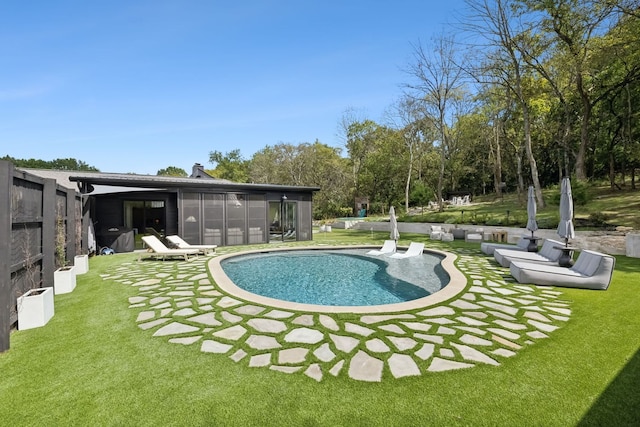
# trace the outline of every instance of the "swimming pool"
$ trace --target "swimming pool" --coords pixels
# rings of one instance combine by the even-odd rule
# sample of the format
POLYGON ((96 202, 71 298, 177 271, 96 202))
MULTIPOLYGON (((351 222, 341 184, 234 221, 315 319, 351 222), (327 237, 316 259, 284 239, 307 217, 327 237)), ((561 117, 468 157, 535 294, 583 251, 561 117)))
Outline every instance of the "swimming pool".
POLYGON ((439 290, 448 283, 449 277, 440 264, 443 257, 435 254, 429 254, 400 260, 366 254, 367 249, 340 249, 322 251, 316 250, 294 251, 244 255, 225 260, 222 264, 223 270, 236 285, 250 292, 268 297, 299 303, 327 305, 332 306, 363 306, 399 303, 425 297, 439 290))
POLYGON ((272 249, 268 251, 257 250, 220 256, 211 260, 209 266, 213 278, 222 289, 230 294, 256 303, 290 310, 294 309, 319 312, 388 312, 423 307, 441 302, 459 293, 466 286, 466 279, 453 265, 454 255, 438 251, 432 251, 420 257, 399 259, 366 255, 371 246, 361 247, 309 247, 297 249, 272 249), (320 291, 329 291, 320 296, 320 291))

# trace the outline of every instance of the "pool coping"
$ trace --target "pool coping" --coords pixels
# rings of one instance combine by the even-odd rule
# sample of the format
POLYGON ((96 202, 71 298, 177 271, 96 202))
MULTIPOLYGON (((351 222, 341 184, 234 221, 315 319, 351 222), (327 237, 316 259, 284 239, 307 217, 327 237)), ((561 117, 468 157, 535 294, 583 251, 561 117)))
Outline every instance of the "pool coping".
POLYGON ((291 302, 259 295, 247 291, 237 286, 226 274, 221 266, 221 262, 226 259, 241 255, 260 253, 285 251, 306 250, 368 249, 377 248, 380 246, 368 245, 350 245, 328 246, 308 246, 281 248, 266 248, 237 252, 212 258, 208 263, 209 272, 216 283, 222 290, 233 296, 258 304, 286 310, 320 313, 344 313, 365 314, 392 313, 416 310, 440 304, 454 297, 463 291, 467 285, 467 279, 461 271, 457 269, 453 262, 459 257, 452 253, 428 248, 423 250, 423 253, 432 253, 443 257, 441 265, 450 277, 449 283, 442 289, 428 296, 410 301, 392 304, 365 306, 330 306, 291 302))

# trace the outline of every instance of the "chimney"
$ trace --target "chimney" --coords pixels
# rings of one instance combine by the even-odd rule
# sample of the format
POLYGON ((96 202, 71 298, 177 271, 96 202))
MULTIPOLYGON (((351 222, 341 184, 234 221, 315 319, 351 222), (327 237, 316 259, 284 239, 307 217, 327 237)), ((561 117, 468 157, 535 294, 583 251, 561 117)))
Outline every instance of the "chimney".
POLYGON ((204 168, 201 164, 197 163, 196 162, 192 168, 192 171, 191 178, 211 178, 211 176, 207 174, 204 170, 204 168))

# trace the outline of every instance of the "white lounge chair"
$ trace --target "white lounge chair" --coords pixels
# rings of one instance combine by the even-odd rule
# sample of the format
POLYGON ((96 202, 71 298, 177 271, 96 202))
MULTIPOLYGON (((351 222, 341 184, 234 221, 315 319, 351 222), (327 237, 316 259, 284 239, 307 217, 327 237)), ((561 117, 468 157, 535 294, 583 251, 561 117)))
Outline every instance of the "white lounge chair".
POLYGON ((572 267, 562 267, 555 265, 543 265, 519 261, 513 261, 510 266, 510 271, 513 277, 520 283, 528 283, 540 285, 570 287, 587 289, 606 290, 610 284, 615 264, 615 258, 609 255, 587 250, 583 250, 572 267))
POLYGON ((399 259, 417 256, 422 254, 424 247, 424 243, 411 242, 409 248, 403 253, 395 253, 390 256, 390 258, 394 258, 399 259))
POLYGON ((190 256, 198 257, 199 249, 176 249, 168 248, 156 237, 152 235, 148 235, 141 238, 147 247, 147 252, 140 252, 139 261, 144 257, 142 256, 166 259, 167 258, 172 258, 179 257, 188 262, 190 256))
POLYGON ((509 267, 512 261, 520 261, 544 264, 557 264, 562 252, 563 251, 557 248, 565 246, 561 242, 550 239, 546 239, 538 253, 505 249, 494 249, 494 257, 499 264, 504 267, 509 267))
POLYGON ((390 254, 395 252, 396 250, 396 242, 393 240, 385 240, 382 247, 378 250, 372 250, 367 252, 367 254, 372 255, 377 255, 390 254))
POLYGON ((192 245, 183 240, 180 236, 176 235, 170 235, 165 238, 180 249, 197 249, 201 253, 205 255, 209 253, 214 253, 218 245, 192 245))
POLYGON ((488 255, 493 255, 496 249, 506 249, 520 251, 527 251, 529 240, 523 237, 521 237, 515 245, 513 244, 499 243, 485 242, 481 243, 481 251, 488 255))

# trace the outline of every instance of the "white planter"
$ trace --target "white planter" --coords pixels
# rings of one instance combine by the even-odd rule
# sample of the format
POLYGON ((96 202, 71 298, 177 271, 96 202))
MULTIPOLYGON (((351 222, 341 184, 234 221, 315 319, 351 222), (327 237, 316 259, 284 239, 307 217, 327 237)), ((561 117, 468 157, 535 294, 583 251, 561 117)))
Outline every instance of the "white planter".
POLYGON ((328 225, 325 226, 325 231, 328 232, 332 232, 332 226, 328 225))
POLYGON ((64 267, 59 269, 54 272, 54 289, 56 295, 61 294, 70 293, 75 289, 76 285, 76 272, 74 267, 64 267))
POLYGON ((89 270, 89 263, 88 259, 89 259, 88 255, 84 254, 86 255, 76 255, 74 258, 74 267, 76 271, 76 275, 84 274, 88 272, 89 270))
POLYGON ((629 233, 625 235, 626 253, 626 257, 640 258, 640 234, 635 234, 629 233))
POLYGON ((24 330, 43 326, 54 316, 54 289, 50 288, 39 288, 30 290, 17 299, 18 325, 18 330, 24 330))

